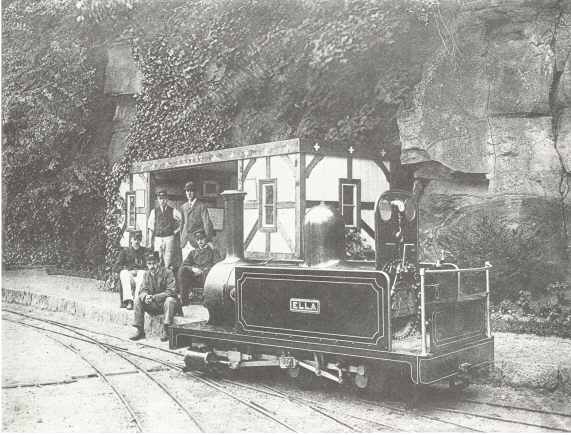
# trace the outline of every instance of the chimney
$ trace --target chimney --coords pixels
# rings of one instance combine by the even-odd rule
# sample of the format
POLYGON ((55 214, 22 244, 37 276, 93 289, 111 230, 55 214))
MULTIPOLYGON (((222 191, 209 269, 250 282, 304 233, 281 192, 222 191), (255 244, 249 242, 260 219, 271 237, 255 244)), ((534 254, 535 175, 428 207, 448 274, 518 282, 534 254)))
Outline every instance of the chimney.
POLYGON ((243 216, 245 192, 234 190, 228 190, 220 193, 224 200, 224 219, 225 235, 226 255, 224 262, 228 263, 237 262, 244 259, 244 232, 243 227, 244 223, 243 216))

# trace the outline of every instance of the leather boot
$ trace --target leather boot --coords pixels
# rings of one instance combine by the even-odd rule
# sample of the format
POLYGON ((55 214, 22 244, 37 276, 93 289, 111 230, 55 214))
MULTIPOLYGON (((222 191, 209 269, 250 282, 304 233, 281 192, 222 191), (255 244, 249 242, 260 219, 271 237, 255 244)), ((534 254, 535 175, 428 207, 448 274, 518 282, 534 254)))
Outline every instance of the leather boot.
POLYGON ((128 339, 135 341, 145 338, 145 333, 143 328, 137 327, 137 332, 128 339))
POLYGON ((165 342, 169 340, 168 329, 169 325, 164 324, 163 329, 160 337, 160 341, 165 342))

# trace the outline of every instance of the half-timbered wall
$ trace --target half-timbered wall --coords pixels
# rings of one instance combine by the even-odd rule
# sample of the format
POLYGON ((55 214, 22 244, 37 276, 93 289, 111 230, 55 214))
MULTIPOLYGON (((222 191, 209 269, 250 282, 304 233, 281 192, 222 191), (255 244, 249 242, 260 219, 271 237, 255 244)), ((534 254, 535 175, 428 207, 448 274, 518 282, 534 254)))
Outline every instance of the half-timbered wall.
MULTIPOLYGON (((135 207, 136 217, 126 220, 133 228, 143 230, 143 242, 148 246, 147 216, 155 203, 155 192, 160 189, 168 190, 170 206, 180 208, 186 200, 183 188, 185 182, 191 180, 202 188, 205 181, 209 186, 209 192, 233 189, 243 190, 246 194, 244 206, 244 248, 247 257, 293 259, 302 257, 302 228, 305 211, 322 201, 341 210, 345 215, 347 225, 357 228, 363 237, 374 247, 374 202, 381 193, 389 189, 389 170, 388 163, 349 147, 346 155, 330 155, 316 144, 309 147, 300 143, 298 139, 289 140, 136 163, 133 164, 133 172, 121 187, 121 195, 125 200, 129 194, 133 195, 130 204, 135 207)), ((227 225, 223 220, 223 200, 218 194, 207 195, 201 190, 199 197, 208 204, 217 232, 215 243, 223 253, 224 229, 227 225)), ((120 244, 127 247, 130 233, 126 231, 120 244)))
POLYGON ((256 257, 267 257, 294 258, 296 254, 296 203, 296 182, 299 172, 299 154, 289 154, 241 160, 242 188, 246 193, 244 209, 244 220, 245 252, 247 256, 256 257), (275 221, 273 226, 264 226, 263 213, 263 196, 265 191, 261 188, 261 183, 268 183, 274 185, 275 202, 275 221))
POLYGON ((306 196, 305 207, 308 209, 322 201, 333 207, 340 208, 340 182, 351 183, 353 179, 358 188, 355 189, 356 201, 355 205, 358 209, 358 222, 354 223, 367 242, 374 246, 374 202, 381 193, 389 189, 389 168, 387 163, 363 158, 354 158, 348 153, 347 157, 331 156, 308 153, 306 157, 305 173, 306 181, 306 196))

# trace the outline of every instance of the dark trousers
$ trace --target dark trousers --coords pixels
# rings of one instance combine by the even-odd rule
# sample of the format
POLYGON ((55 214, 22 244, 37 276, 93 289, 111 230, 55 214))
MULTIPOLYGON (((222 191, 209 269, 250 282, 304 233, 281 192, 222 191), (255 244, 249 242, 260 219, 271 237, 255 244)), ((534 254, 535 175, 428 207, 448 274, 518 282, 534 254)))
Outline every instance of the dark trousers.
POLYGON ((174 317, 179 307, 178 298, 168 296, 162 304, 154 301, 149 304, 145 304, 140 297, 135 297, 134 310, 134 319, 133 326, 140 328, 144 328, 144 313, 146 312, 152 315, 164 314, 164 325, 172 325, 174 317))
POLYGON ((188 301, 190 291, 194 288, 199 288, 203 287, 204 281, 203 273, 198 276, 193 273, 191 266, 184 266, 184 265, 179 268, 177 275, 177 281, 179 288, 179 293, 183 301, 188 301))

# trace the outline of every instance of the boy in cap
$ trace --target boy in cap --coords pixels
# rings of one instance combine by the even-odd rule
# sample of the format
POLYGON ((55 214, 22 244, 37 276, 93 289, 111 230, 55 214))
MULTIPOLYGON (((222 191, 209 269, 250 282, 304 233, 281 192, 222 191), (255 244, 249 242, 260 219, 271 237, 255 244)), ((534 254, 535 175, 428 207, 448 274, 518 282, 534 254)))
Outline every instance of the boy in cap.
POLYGON ((165 189, 157 191, 158 206, 151 210, 148 222, 148 229, 151 231, 154 238, 154 251, 159 253, 160 258, 165 266, 173 270, 178 267, 180 260, 177 250, 176 239, 176 235, 180 232, 182 221, 182 217, 179 211, 167 204, 168 195, 165 189))
POLYGON ((202 229, 198 229, 192 234, 197 244, 197 248, 191 251, 186 257, 182 265, 179 269, 177 276, 177 281, 179 285, 179 292, 181 299, 183 305, 187 305, 189 301, 189 293, 192 288, 199 288, 203 287, 205 279, 209 271, 214 264, 221 260, 217 251, 210 246, 207 242, 205 233, 202 229))
POLYGON ((190 251, 198 247, 197 241, 194 235, 197 230, 203 230, 207 243, 212 246, 211 241, 214 234, 213 226, 206 205, 197 198, 197 188, 194 182, 190 181, 185 184, 185 192, 188 201, 181 206, 183 223, 181 234, 182 259, 186 257, 190 251))
POLYGON ((144 275, 139 293, 135 298, 134 311, 134 320, 133 325, 137 330, 135 334, 129 338, 132 340, 138 340, 145 337, 144 326, 144 313, 146 312, 152 315, 164 314, 164 324, 161 336, 161 341, 168 341, 168 328, 172 325, 175 313, 179 307, 175 285, 175 279, 172 270, 165 268, 156 257, 156 253, 148 253, 146 257, 147 270, 144 275))
POLYGON ((135 297, 139 290, 146 267, 145 256, 148 250, 141 245, 142 235, 142 231, 135 231, 131 233, 131 246, 122 250, 113 268, 114 273, 119 273, 121 308, 133 309, 133 302, 135 297))

